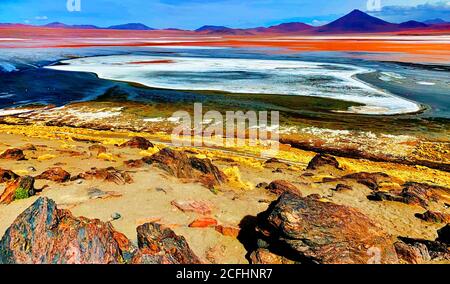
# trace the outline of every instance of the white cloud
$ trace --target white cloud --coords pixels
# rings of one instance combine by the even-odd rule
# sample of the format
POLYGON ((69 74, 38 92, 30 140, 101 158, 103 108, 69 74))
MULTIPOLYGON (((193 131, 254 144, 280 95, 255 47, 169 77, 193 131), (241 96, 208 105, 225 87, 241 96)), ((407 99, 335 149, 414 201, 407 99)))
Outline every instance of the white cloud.
POLYGON ((35 19, 36 20, 40 21, 43 20, 48 20, 48 17, 46 16, 36 16, 35 19))

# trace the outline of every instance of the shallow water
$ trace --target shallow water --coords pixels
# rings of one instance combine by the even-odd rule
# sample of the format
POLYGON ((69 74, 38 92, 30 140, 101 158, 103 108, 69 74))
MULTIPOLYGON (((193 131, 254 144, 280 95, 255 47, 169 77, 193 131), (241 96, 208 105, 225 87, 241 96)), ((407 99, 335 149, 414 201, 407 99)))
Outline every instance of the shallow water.
MULTIPOLYGON (((76 101, 93 99, 112 87, 118 85, 126 88, 126 84, 97 78, 94 74, 45 69, 43 67, 71 57, 71 62, 82 62, 75 57, 91 57, 82 59, 89 64, 78 67, 84 71, 97 71, 102 76, 116 80, 143 82, 147 85, 172 89, 192 89, 189 95, 200 96, 195 90, 218 90, 231 92, 278 93, 296 95, 309 95, 335 98, 364 103, 374 106, 371 110, 393 113, 412 111, 417 107, 412 101, 427 105, 431 108, 420 116, 450 118, 450 78, 448 70, 437 70, 429 67, 405 66, 400 64, 352 59, 347 54, 331 53, 278 54, 270 49, 216 49, 128 48, 115 48, 55 49, 8 49, 0 51, 0 61, 8 66, 8 71, 0 71, 0 108, 8 108, 30 103, 54 104, 59 106, 76 101), (136 60, 148 59, 153 60, 166 59, 175 60, 175 64, 124 64, 136 60), (107 62, 113 59, 120 62, 107 62), (115 67, 112 63, 120 64, 115 67)), ((167 101, 184 99, 186 92, 160 90, 151 92, 153 96, 167 97, 167 101)), ((52 66, 53 69, 69 69, 76 66, 52 66)))

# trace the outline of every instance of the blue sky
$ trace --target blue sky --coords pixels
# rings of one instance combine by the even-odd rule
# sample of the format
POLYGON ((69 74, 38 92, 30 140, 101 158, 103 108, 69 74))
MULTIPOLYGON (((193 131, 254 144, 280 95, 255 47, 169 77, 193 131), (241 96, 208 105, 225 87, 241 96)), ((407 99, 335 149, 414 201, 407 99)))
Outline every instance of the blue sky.
MULTIPOLYGON (((222 25, 239 28, 271 25, 289 21, 300 21, 311 24, 319 25, 335 19, 354 9, 367 10, 367 0, 81 0, 81 12, 68 12, 67 7, 67 0, 0 0, 0 22, 28 23, 33 24, 44 24, 57 21, 69 24, 92 24, 103 26, 132 22, 140 22, 155 28, 164 28, 168 27, 194 29, 206 24, 215 25, 222 25)), ((412 19, 419 20, 424 20, 438 17, 450 21, 450 0, 381 0, 382 9, 372 13, 377 16, 393 22, 399 22, 412 19)))

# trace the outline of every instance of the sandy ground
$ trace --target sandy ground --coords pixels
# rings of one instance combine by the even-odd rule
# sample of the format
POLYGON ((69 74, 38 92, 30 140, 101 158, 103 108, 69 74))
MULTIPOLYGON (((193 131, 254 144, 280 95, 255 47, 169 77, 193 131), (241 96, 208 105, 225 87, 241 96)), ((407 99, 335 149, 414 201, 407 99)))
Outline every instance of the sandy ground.
MULTIPOLYGON (((200 200, 210 202, 213 206, 212 216, 221 224, 236 226, 247 216, 255 216, 259 213, 266 210, 270 201, 275 200, 276 196, 254 186, 259 183, 282 179, 287 180, 295 184, 305 196, 311 194, 319 194, 333 202, 357 208, 381 224, 384 229, 394 237, 399 236, 430 239, 436 239, 436 230, 443 226, 418 220, 413 214, 425 212, 424 208, 393 202, 374 202, 366 199, 371 190, 362 185, 351 182, 353 191, 335 192, 331 190, 337 183, 321 183, 322 178, 336 176, 336 172, 321 172, 309 177, 303 176, 304 171, 295 167, 282 167, 281 172, 274 171, 278 166, 253 167, 250 163, 240 163, 239 170, 242 181, 251 184, 250 188, 244 189, 226 185, 216 190, 210 190, 199 184, 182 182, 159 169, 150 166, 130 170, 122 166, 125 160, 141 158, 140 150, 119 148, 108 144, 108 153, 112 154, 116 161, 107 161, 99 159, 88 150, 89 143, 61 141, 7 134, 0 134, 0 152, 11 147, 22 147, 30 143, 36 146, 37 151, 25 151, 27 161, 0 161, 0 168, 12 170, 21 175, 36 175, 51 167, 60 166, 75 176, 93 167, 102 168, 112 166, 118 169, 129 170, 135 181, 127 185, 85 180, 81 183, 73 181, 62 184, 41 180, 37 181, 36 187, 49 186, 40 195, 54 199, 60 208, 70 209, 74 215, 109 221, 113 213, 119 213, 122 217, 118 220, 112 222, 115 228, 136 242, 136 226, 147 222, 156 221, 168 225, 178 234, 185 236, 195 253, 206 262, 225 263, 248 263, 244 246, 240 241, 232 237, 223 236, 212 228, 198 229, 188 228, 189 224, 201 215, 194 213, 184 213, 170 204, 174 200, 200 200), (92 199, 92 189, 108 192, 114 192, 122 196, 101 199, 92 199), (30 167, 34 167, 36 171, 32 172, 30 167), (43 159, 48 154, 53 155, 43 159)), ((0 205, 0 236, 19 214, 35 201, 37 197, 16 201, 8 205, 0 205)), ((230 162, 217 158, 212 161, 222 169, 229 168, 230 162)), ((450 213, 441 203, 433 203, 429 209, 443 212, 450 213)), ((5 187, 1 184, 0 191, 5 187)))

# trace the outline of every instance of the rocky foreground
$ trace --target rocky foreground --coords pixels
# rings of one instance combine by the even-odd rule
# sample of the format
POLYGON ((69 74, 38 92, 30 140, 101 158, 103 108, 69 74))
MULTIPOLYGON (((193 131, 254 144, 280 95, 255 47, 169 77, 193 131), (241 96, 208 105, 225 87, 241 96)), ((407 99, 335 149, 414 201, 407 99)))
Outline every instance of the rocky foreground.
POLYGON ((206 149, 175 148, 152 142, 142 137, 132 137, 112 144, 93 140, 64 142, 40 138, 26 138, 9 134, 4 136, 0 158, 0 216, 4 216, 1 222, 0 263, 52 263, 179 264, 208 263, 298 264, 434 263, 450 263, 450 192, 447 172, 405 165, 389 171, 389 164, 337 158, 330 155, 281 149, 298 158, 296 163, 276 158, 266 160, 206 149), (308 161, 303 165, 298 159, 308 161))

